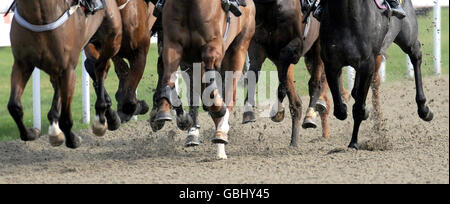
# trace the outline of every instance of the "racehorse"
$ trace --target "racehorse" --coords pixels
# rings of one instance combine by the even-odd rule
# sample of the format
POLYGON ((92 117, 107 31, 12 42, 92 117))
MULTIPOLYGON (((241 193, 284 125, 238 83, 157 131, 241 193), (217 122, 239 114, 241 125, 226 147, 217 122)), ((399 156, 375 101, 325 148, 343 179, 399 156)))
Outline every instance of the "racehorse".
MULTIPOLYGON (((112 58, 114 65, 115 71, 119 79, 119 86, 115 96, 118 103, 117 105, 118 117, 112 109, 110 96, 105 92, 105 97, 108 104, 108 108, 106 115, 109 130, 115 130, 119 128, 121 122, 127 122, 131 119, 133 115, 142 115, 148 113, 149 107, 145 101, 136 99, 136 90, 145 70, 146 61, 150 45, 150 31, 156 19, 153 15, 154 4, 150 2, 142 0, 116 0, 122 17, 123 31, 122 45, 117 55, 112 58), (124 60, 127 59, 129 63, 124 60)), ((102 44, 98 42, 98 38, 93 38, 85 49, 87 57, 85 65, 92 78, 95 74, 94 71, 98 56, 98 48, 102 44)), ((106 130, 104 127, 102 131, 96 132, 100 135, 104 135, 106 130)))
POLYGON ((326 76, 333 96, 334 106, 334 115, 340 120, 345 120, 347 117, 347 107, 340 97, 340 85, 338 80, 342 72, 342 66, 350 65, 357 70, 354 89, 352 91, 352 95, 355 100, 353 111, 354 124, 352 138, 348 148, 358 149, 358 134, 361 122, 369 117, 369 112, 366 106, 366 102, 367 94, 374 76, 376 68, 380 64, 381 56, 392 43, 396 43, 409 56, 414 67, 416 87, 416 102, 418 106, 418 111, 419 117, 425 121, 431 121, 434 115, 432 111, 426 104, 426 98, 423 90, 421 70, 422 54, 420 49, 421 45, 418 39, 418 25, 416 15, 411 0, 404 0, 402 5, 408 16, 401 20, 391 16, 387 10, 380 7, 380 2, 369 0, 327 0, 322 2, 324 9, 321 24, 320 35, 322 58, 325 65, 326 76))
MULTIPOLYGON (((325 77, 322 60, 320 56, 319 31, 320 24, 315 18, 311 17, 306 20, 307 23, 303 23, 305 18, 301 10, 301 2, 297 0, 254 0, 257 12, 256 17, 257 29, 254 37, 250 45, 249 54, 251 63, 249 73, 255 74, 256 78, 256 83, 259 79, 259 73, 266 58, 269 58, 276 66, 279 74, 280 84, 278 90, 278 102, 272 109, 275 114, 271 115, 271 119, 275 122, 280 122, 284 120, 285 114, 285 110, 282 104, 284 99, 288 94, 292 119, 292 127, 291 146, 298 146, 298 136, 300 133, 300 121, 302 113, 302 103, 295 88, 294 67, 299 61, 302 56, 304 56, 308 71, 311 75, 309 86, 310 104, 303 125, 304 128, 316 128, 316 112, 319 111, 322 122, 322 136, 329 139, 329 133, 328 118, 330 103, 327 96, 328 86, 325 77)), ((256 121, 256 117, 254 111, 256 90, 249 86, 245 104, 245 110, 243 118, 243 124, 256 121)), ((345 89, 343 89, 344 97, 348 98, 345 93, 345 89)))
MULTIPOLYGON (((239 18, 226 9, 230 8, 229 1, 211 0, 167 0, 162 13, 162 20, 164 39, 162 54, 162 60, 158 64, 158 70, 159 80, 157 90, 154 97, 155 103, 150 120, 152 128, 156 131, 162 129, 166 121, 172 121, 170 111, 173 107, 177 113, 177 124, 180 129, 187 130, 193 125, 192 117, 187 113, 185 113, 174 88, 175 84, 173 77, 180 64, 191 64, 195 62, 202 62, 202 93, 212 99, 212 103, 203 106, 210 114, 216 126, 216 134, 211 142, 219 144, 218 157, 222 159, 227 159, 223 146, 228 143, 228 132, 230 128, 228 119, 236 101, 236 91, 237 81, 242 73, 248 48, 255 31, 255 7, 252 1, 239 0, 241 4, 242 14, 239 18), (225 72, 231 71, 236 75, 231 84, 225 85, 230 87, 224 88, 224 98, 220 93, 220 88, 215 83, 219 81, 215 78, 216 70, 225 79, 225 72)), ((194 80, 191 73, 191 81, 194 80)))
MULTIPOLYGON (((54 95, 52 105, 48 117, 50 122, 49 133, 51 145, 56 146, 63 145, 65 136, 67 148, 78 148, 81 144, 81 138, 71 131, 73 124, 71 108, 76 79, 75 71, 81 51, 95 33, 103 45, 99 51, 99 60, 95 67, 96 77, 99 83, 97 90, 103 90, 103 79, 106 74, 106 65, 108 60, 117 53, 120 47, 122 32, 121 17, 116 2, 112 0, 105 0, 106 9, 97 12, 93 15, 87 16, 81 8, 79 1, 71 0, 62 1, 50 0, 37 0, 33 1, 23 0, 16 0, 16 7, 15 14, 11 29, 11 44, 14 61, 11 77, 11 92, 8 109, 19 129, 21 139, 25 141, 32 141, 40 137, 40 131, 32 128, 27 129, 23 121, 23 108, 21 102, 21 97, 25 87, 35 67, 38 67, 49 75, 54 89, 54 95)), ((101 109, 105 110, 106 104, 103 97, 99 97, 96 105, 99 116, 101 109)), ((100 119, 104 121, 101 115, 100 119)))

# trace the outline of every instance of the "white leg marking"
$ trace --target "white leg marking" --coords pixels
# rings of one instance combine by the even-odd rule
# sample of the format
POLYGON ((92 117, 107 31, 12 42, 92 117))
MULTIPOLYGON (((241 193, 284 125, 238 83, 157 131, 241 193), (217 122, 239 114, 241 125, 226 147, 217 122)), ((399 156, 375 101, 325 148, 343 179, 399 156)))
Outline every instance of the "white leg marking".
POLYGON ((191 128, 188 132, 188 136, 192 136, 199 137, 199 129, 195 127, 191 128))
POLYGON ((223 160, 229 159, 228 158, 225 151, 225 144, 217 144, 217 158, 223 160))
POLYGON ((229 118, 230 114, 228 109, 227 108, 226 113, 224 117, 223 116, 219 123, 217 128, 217 132, 218 131, 225 133, 228 133, 230 128, 229 122, 229 118))
POLYGON ((57 136, 62 133, 62 132, 58 124, 58 122, 54 123, 52 123, 49 127, 49 128, 48 132, 49 136, 57 136))
POLYGON ((283 104, 278 100, 277 99, 277 103, 272 106, 270 113, 270 117, 275 117, 278 113, 284 109, 283 104))

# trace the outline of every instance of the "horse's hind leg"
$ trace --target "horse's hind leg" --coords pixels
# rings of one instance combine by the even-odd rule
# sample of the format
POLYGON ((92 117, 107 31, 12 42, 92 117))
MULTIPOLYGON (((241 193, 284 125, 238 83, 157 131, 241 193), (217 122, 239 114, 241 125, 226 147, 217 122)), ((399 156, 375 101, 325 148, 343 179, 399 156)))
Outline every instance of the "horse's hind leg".
POLYGON ((317 116, 316 112, 323 113, 327 112, 328 106, 325 100, 321 96, 323 88, 323 83, 326 81, 323 67, 323 63, 320 57, 320 49, 319 44, 320 43, 316 42, 312 49, 305 55, 305 62, 308 70, 311 76, 309 83, 308 82, 309 87, 309 91, 310 101, 302 127, 305 129, 312 128, 317 128, 317 125, 315 121, 317 116))
MULTIPOLYGON (((100 117, 97 113, 93 126, 94 134, 101 136, 105 134, 107 128, 112 131, 117 130, 120 126, 121 122, 119 116, 112 108, 112 103, 111 99, 103 85, 99 85, 99 81, 104 81, 104 77, 106 77, 106 73, 110 66, 109 61, 103 61, 103 63, 100 62, 100 53, 95 45, 91 43, 86 46, 85 50, 87 57, 85 64, 86 69, 90 76, 93 80, 94 86, 97 96, 97 102, 98 102, 101 97, 105 102, 106 106, 105 114, 107 125, 104 120, 99 122, 100 117), (96 67, 105 67, 100 69, 96 67), (100 125, 104 123, 106 125, 100 125)), ((97 109, 97 103, 95 108, 97 109)))
POLYGON ((76 75, 74 69, 70 69, 66 70, 62 77, 59 81, 61 101, 61 114, 59 120, 59 124, 63 133, 64 133, 66 140, 66 146, 73 149, 78 148, 81 144, 81 138, 73 133, 71 130, 73 126, 73 122, 71 108, 76 82, 76 75))
POLYGON ((373 116, 372 116, 375 121, 377 129, 381 129, 382 118, 381 105, 380 96, 380 92, 381 78, 379 74, 379 70, 383 59, 382 55, 381 55, 377 57, 376 62, 376 68, 375 72, 373 76, 372 84, 371 89, 372 87, 372 103, 374 111, 373 112, 373 116))
POLYGON ((399 37, 395 41, 410 58, 414 68, 414 73, 416 89, 416 102, 418 107, 418 111, 419 117, 423 120, 428 122, 432 120, 434 116, 433 112, 426 104, 426 99, 423 88, 422 75, 421 71, 422 57, 422 53, 420 49, 420 43, 417 39, 412 45, 409 45, 403 41, 407 41, 403 37, 402 32, 399 37))
POLYGON ((34 141, 40 137, 40 131, 34 128, 27 129, 23 121, 23 114, 24 116, 23 107, 21 102, 21 98, 24 91, 26 85, 34 69, 34 66, 27 66, 23 63, 19 63, 16 61, 13 66, 11 77, 11 92, 9 101, 8 105, 8 109, 11 115, 15 121, 18 127, 20 134, 20 138, 24 141, 34 141))
POLYGON ((246 84, 248 89, 246 98, 244 103, 244 107, 243 124, 245 124, 256 121, 256 118, 254 110, 256 106, 256 92, 257 84, 259 80, 259 75, 263 64, 266 58, 266 55, 263 47, 258 44, 255 40, 252 40, 249 49, 249 55, 251 62, 249 71, 247 73, 247 77, 246 84))
POLYGON ((189 113, 191 117, 193 122, 193 127, 188 130, 188 134, 186 138, 185 147, 192 147, 200 145, 200 140, 199 138, 200 134, 199 129, 200 131, 200 125, 198 120, 199 102, 201 94, 201 87, 201 83, 196 82, 194 77, 194 73, 198 75, 199 73, 201 76, 201 70, 194 71, 195 68, 191 65, 182 64, 181 66, 183 71, 184 71, 188 74, 183 76, 185 82, 188 87, 188 92, 189 104, 190 108, 189 113))
POLYGON ((359 67, 356 78, 355 83, 355 87, 352 92, 352 95, 355 100, 355 103, 353 107, 353 111, 354 125, 351 142, 348 147, 351 148, 358 149, 358 135, 360 126, 363 120, 367 120, 369 116, 369 112, 366 106, 366 101, 368 92, 372 81, 372 77, 374 73, 375 67, 375 60, 376 59, 372 58, 367 61, 363 63, 361 67, 359 67))

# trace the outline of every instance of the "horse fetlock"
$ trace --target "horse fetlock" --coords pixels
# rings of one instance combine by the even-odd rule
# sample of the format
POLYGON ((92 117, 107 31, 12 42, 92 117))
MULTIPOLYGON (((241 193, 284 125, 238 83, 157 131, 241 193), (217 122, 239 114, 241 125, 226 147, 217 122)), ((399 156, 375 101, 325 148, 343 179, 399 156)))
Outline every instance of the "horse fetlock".
POLYGON ((342 120, 346 120, 348 115, 347 114, 347 106, 346 104, 342 104, 341 106, 336 105, 334 109, 334 115, 337 119, 342 120))
POLYGON ((107 118, 108 130, 113 131, 117 130, 119 129, 122 122, 121 121, 119 114, 110 108, 106 111, 105 116, 107 118))
POLYGON ((147 114, 148 113, 150 109, 148 104, 143 100, 138 100, 136 114, 143 115, 147 114))

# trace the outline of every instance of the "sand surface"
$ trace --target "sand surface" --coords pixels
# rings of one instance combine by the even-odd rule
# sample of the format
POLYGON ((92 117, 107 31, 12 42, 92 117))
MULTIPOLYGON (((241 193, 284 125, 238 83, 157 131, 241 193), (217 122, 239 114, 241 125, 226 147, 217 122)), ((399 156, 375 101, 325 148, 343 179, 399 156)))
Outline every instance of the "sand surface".
MULTIPOLYGON (((236 110, 231 117, 230 143, 227 147, 228 160, 220 161, 214 159, 216 148, 209 142, 214 132, 212 123, 207 114, 201 114, 201 135, 202 145, 194 148, 183 148, 185 133, 178 130, 175 123, 169 124, 160 132, 154 134, 146 121, 125 124, 118 132, 108 132, 104 138, 97 138, 88 130, 77 132, 83 139, 82 147, 76 150, 71 150, 63 147, 53 148, 49 145, 47 136, 43 136, 38 141, 25 143, 21 141, 0 142, 0 183, 445 183, 449 184, 449 76, 424 78, 426 96, 436 118, 430 123, 419 120, 415 99, 414 81, 404 81, 382 85, 382 110, 384 115, 383 128, 374 130, 374 122, 369 120, 362 124, 360 134, 360 151, 346 149, 350 140, 353 122, 350 116, 347 121, 339 121, 331 116, 331 139, 321 139, 321 129, 309 130, 302 130, 299 148, 289 148, 291 126, 290 117, 278 125, 267 118, 261 118, 254 124, 242 125, 242 111, 236 110)), ((302 98, 305 105, 308 98, 302 98)))

